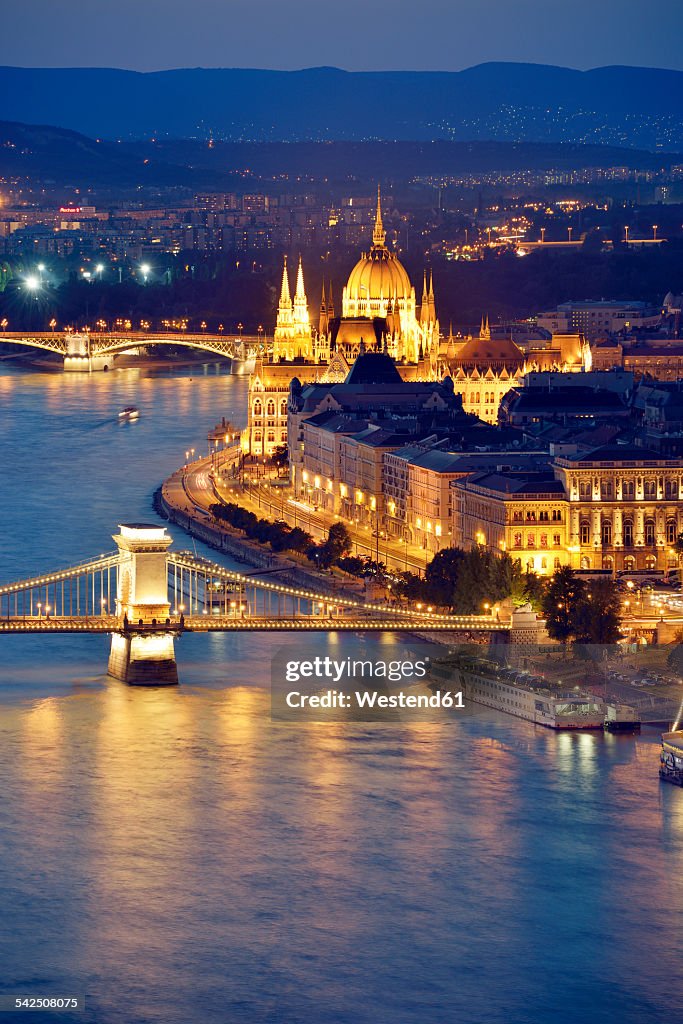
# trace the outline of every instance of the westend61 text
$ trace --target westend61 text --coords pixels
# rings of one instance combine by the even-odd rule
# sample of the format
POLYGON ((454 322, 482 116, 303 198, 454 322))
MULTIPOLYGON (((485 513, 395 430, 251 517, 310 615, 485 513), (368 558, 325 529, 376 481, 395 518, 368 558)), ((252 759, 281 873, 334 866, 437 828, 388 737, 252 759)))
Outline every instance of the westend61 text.
POLYGON ((286 694, 286 703, 289 708, 352 709, 448 709, 464 707, 462 692, 441 691, 430 695, 406 693, 402 691, 392 694, 381 693, 377 691, 343 691, 329 690, 323 693, 313 694, 304 694, 299 691, 291 691, 286 694))

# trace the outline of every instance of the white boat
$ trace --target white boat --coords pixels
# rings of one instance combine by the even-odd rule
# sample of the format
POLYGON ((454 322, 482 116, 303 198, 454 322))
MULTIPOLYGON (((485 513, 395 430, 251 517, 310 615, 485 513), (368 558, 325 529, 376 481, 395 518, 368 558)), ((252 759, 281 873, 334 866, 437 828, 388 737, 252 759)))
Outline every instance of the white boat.
POLYGON ((118 415, 119 419, 124 420, 133 420, 139 418, 139 408, 131 406, 129 407, 125 407, 118 415))
POLYGON ((434 663, 432 673, 432 683, 439 685, 442 681, 449 681, 451 689, 455 679, 465 699, 552 729, 606 729, 610 731, 626 731, 640 729, 640 720, 636 711, 629 706, 613 702, 606 702, 593 694, 577 689, 566 690, 551 686, 546 679, 470 655, 461 655, 434 663))

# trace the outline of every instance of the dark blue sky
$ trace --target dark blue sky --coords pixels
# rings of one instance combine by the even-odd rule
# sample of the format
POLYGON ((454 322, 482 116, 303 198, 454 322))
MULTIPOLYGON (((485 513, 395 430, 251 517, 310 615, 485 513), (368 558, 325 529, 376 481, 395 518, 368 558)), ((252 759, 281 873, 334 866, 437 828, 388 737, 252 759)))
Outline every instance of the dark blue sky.
POLYGON ((258 67, 289 69, 330 64, 350 70, 420 69, 454 70, 490 60, 528 61, 586 68, 610 64, 630 64, 683 69, 681 22, 683 0, 409 0, 260 0, 21 0, 3 3, 0 39, 0 64, 35 66, 106 66, 148 70, 176 67, 258 67))

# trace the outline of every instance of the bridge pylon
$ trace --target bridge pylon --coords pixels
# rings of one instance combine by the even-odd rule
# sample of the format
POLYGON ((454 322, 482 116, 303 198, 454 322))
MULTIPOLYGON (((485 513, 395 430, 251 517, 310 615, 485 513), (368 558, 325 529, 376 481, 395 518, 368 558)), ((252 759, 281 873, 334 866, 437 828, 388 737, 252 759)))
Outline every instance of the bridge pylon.
POLYGON ((67 332, 64 337, 66 351, 64 357, 64 370, 71 372, 88 372, 104 370, 109 368, 114 358, 110 355, 102 354, 92 350, 90 337, 87 332, 67 332))
POLYGON ((113 634, 108 669, 109 675, 133 685, 170 685, 179 683, 173 642, 178 629, 171 626, 168 592, 166 552, 173 539, 166 535, 165 527, 146 524, 120 524, 120 533, 113 537, 120 552, 117 594, 117 614, 123 627, 113 634))

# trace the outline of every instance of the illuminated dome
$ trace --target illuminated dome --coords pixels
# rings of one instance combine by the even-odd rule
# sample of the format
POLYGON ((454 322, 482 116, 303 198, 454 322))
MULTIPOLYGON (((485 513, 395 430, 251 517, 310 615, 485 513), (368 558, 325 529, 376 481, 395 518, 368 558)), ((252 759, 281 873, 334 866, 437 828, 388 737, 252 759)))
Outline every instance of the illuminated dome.
POLYGON ((380 300, 407 299, 411 295, 412 287, 408 274, 399 259, 385 247, 379 248, 374 247, 369 253, 364 254, 351 271, 347 284, 347 294, 349 298, 361 302, 369 298, 371 302, 380 300))
POLYGON ((380 195, 378 190, 377 212, 373 232, 373 243, 369 253, 364 253, 351 271, 344 294, 344 315, 373 314, 385 315, 387 303, 396 300, 402 308, 413 294, 413 288, 407 272, 396 255, 387 248, 385 243, 386 235, 382 224, 380 195))

